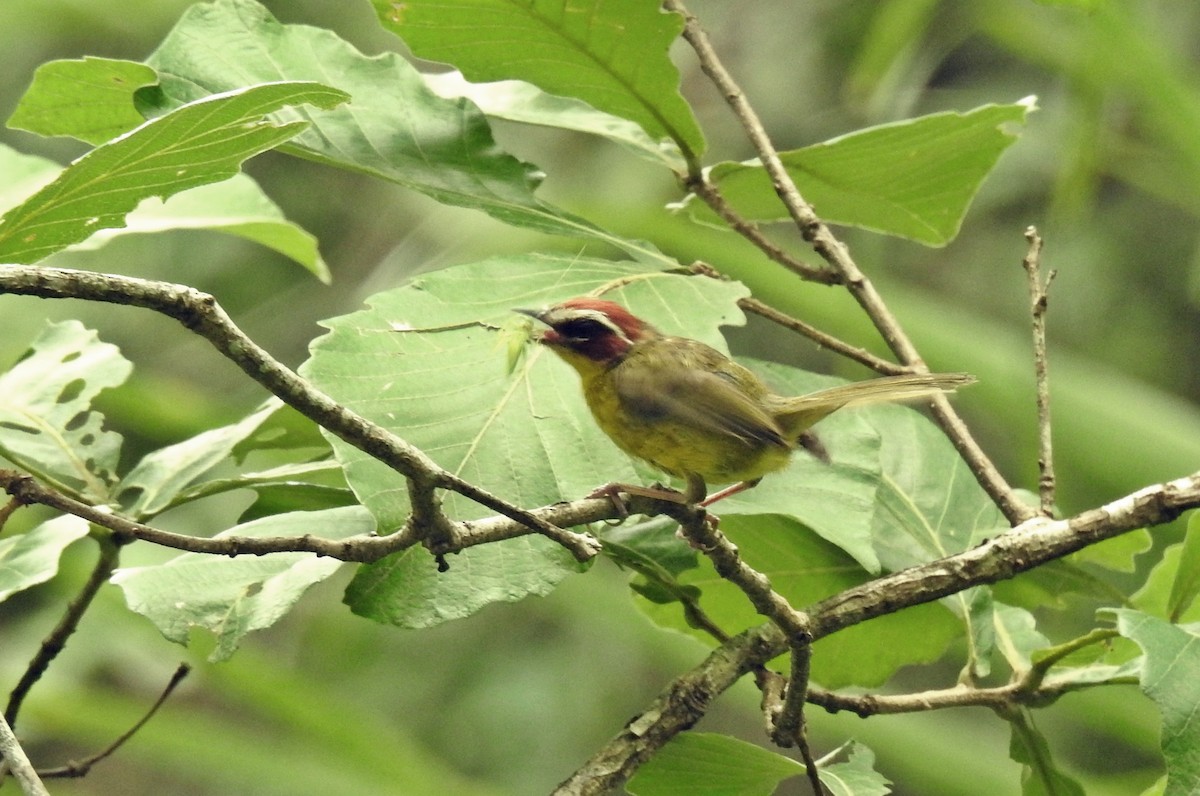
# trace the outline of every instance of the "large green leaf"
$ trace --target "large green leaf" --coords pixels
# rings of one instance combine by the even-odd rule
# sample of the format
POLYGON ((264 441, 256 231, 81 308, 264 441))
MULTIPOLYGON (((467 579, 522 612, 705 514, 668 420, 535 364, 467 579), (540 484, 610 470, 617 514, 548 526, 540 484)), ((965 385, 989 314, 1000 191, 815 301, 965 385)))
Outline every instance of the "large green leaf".
POLYGON ((804 764, 762 748, 724 735, 688 732, 677 736, 657 754, 645 763, 629 781, 627 791, 637 796, 771 796, 783 780, 804 774, 804 764))
MULTIPOLYGON (((872 687, 887 681, 901 666, 932 661, 943 655, 948 644, 961 636, 961 627, 942 605, 935 603, 908 608, 841 631, 814 644, 811 671, 813 680, 830 689, 853 685, 872 687)), ((868 573, 847 554, 788 517, 731 515, 722 517, 721 529, 737 546, 746 563, 768 577, 774 590, 799 609, 870 579, 868 573)), ((708 559, 702 558, 697 568, 676 575, 678 586, 698 592, 699 607, 726 633, 735 633, 764 621, 737 587, 718 576, 708 559)), ((639 607, 658 624, 685 632, 712 645, 713 639, 689 626, 679 605, 668 602, 639 602, 639 607)))
POLYGON ((141 63, 91 57, 78 60, 58 60, 41 65, 35 73, 33 81, 8 122, 8 126, 46 136, 70 136, 94 145, 98 145, 142 124, 145 120, 136 110, 132 101, 135 90, 156 84, 157 76, 153 69, 141 63))
MULTIPOLYGON (((223 232, 261 244, 293 259, 325 281, 329 278, 328 269, 317 248, 315 237, 285 219, 280 208, 265 195, 255 181, 247 175, 240 173, 228 180, 180 192, 164 202, 154 197, 147 198, 125 217, 125 226, 100 231, 73 247, 77 250, 100 247, 115 237, 129 234, 158 232, 176 229, 204 229, 223 232)), ((46 159, 21 154, 0 145, 0 170, 7 178, 0 188, 0 213, 15 206, 55 179, 63 170, 58 164, 46 159)))
POLYGON ((527 124, 559 128, 601 136, 622 146, 638 156, 677 171, 684 171, 687 167, 675 143, 654 140, 638 125, 625 119, 600 111, 577 99, 548 94, 532 84, 517 80, 508 80, 489 83, 472 83, 465 80, 460 72, 452 71, 425 75, 425 82, 439 95, 447 98, 466 97, 479 107, 487 116, 527 124))
POLYGON ((318 80, 335 86, 354 97, 350 104, 334 110, 293 110, 293 117, 311 120, 312 128, 294 138, 284 151, 384 178, 448 204, 481 210, 504 222, 549 233, 598 239, 624 248, 639 257, 666 262, 651 246, 618 238, 537 199, 533 192, 542 177, 539 171, 498 150, 485 117, 466 100, 445 100, 432 93, 414 67, 394 53, 369 58, 328 30, 299 25, 282 25, 254 0, 221 0, 192 6, 147 62, 160 74, 161 88, 155 96, 144 92, 138 97, 159 109, 244 85, 281 80, 318 80))
POLYGON ((1168 773, 1166 796, 1183 796, 1200 791, 1200 759, 1195 752, 1200 746, 1200 724, 1195 719, 1196 707, 1200 702, 1200 637, 1189 631, 1160 619, 1129 609, 1114 610, 1120 633, 1138 644, 1144 655, 1141 677, 1141 690, 1154 701, 1162 716, 1161 746, 1168 773))
MULTIPOLYGON (((1022 123, 1032 107, 1032 101, 1008 105, 988 105, 965 113, 947 112, 871 128, 797 150, 781 153, 781 160, 803 196, 826 222, 858 226, 940 247, 954 238, 973 197, 1003 151, 1017 139, 1005 126, 1022 123)), ((760 162, 721 163, 711 169, 710 178, 741 215, 756 221, 787 221, 789 217, 760 162)), ((698 219, 712 219, 714 215, 693 198, 688 202, 698 219)))
POLYGON ((316 83, 281 83, 250 87, 196 100, 149 122, 83 156, 25 202, 9 210, 0 221, 0 261, 33 263, 103 229, 123 226, 126 216, 143 200, 154 196, 166 198, 183 190, 233 177, 245 159, 291 138, 308 124, 302 121, 279 122, 269 115, 290 104, 311 104, 328 107, 344 101, 346 94, 316 83))
MULTIPOLYGON (((313 343, 311 357, 301 371, 336 400, 408 439, 450 470, 516 504, 531 507, 580 497, 604 482, 641 480, 629 461, 596 427, 584 405, 576 373, 536 347, 514 375, 507 372, 501 329, 516 318, 513 307, 539 306, 608 286, 615 288, 608 294, 672 332, 699 333, 720 345, 719 323, 742 319, 734 301, 746 293, 740 285, 655 271, 633 264, 562 256, 527 255, 447 269, 369 299, 369 309, 326 322, 331 332, 313 343)), ((579 566, 564 550, 540 537, 527 537, 497 544, 474 547, 449 560, 450 571, 439 574, 424 550, 414 550, 362 568, 347 595, 355 611, 386 621, 418 627, 469 613, 490 602, 543 593, 579 566)), ((350 485, 386 531, 400 527, 409 513, 403 479, 387 467, 337 439, 332 442, 350 485)), ((446 496, 446 509, 458 519, 472 519, 489 512, 455 495, 446 496)))
POLYGON ((276 399, 270 399, 261 407, 237 423, 203 432, 188 440, 153 451, 144 456, 121 481, 114 491, 126 515, 139 519, 154 516, 169 508, 182 491, 218 464, 228 458, 236 446, 255 432, 282 404, 276 399))
POLYGON ((0 454, 48 484, 92 503, 108 503, 118 463, 122 440, 120 435, 103 429, 103 417, 89 407, 99 391, 122 384, 131 372, 131 366, 114 345, 99 342, 96 333, 73 321, 48 324, 21 360, 0 377, 0 454))
POLYGON ((668 138, 696 158, 703 153, 704 140, 690 108, 679 93, 679 73, 668 57, 668 50, 683 28, 682 16, 662 12, 658 4, 635 0, 432 0, 372 0, 382 24, 398 33, 417 56, 454 65, 470 80, 480 82, 518 78, 553 94, 577 98, 604 112, 635 121, 654 139, 668 138))
MULTIPOLYGON (((229 658, 247 633, 272 625, 285 614, 310 586, 331 576, 344 562, 303 553, 280 553, 261 556, 242 556, 234 559, 204 554, 186 553, 162 565, 120 569, 112 580, 123 589, 129 608, 149 618, 169 640, 186 645, 192 628, 203 628, 215 634, 218 643, 209 660, 217 661, 229 658)), ((309 534, 332 540, 373 533, 376 527, 372 516, 359 505, 319 511, 281 514, 234 527, 218 536, 298 536, 309 534)))
POLYGON ((62 552, 68 545, 87 534, 88 522, 72 515, 64 515, 42 523, 25 533, 0 539, 0 603, 15 593, 48 580, 56 574, 62 552))

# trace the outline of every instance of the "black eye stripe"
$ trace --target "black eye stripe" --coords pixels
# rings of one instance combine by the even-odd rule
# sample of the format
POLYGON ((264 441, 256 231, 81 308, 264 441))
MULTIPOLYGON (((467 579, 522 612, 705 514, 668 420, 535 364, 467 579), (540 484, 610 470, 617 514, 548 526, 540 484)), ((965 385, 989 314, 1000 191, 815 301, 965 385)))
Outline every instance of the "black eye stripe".
POLYGON ((611 329, 601 322, 591 319, 583 318, 569 321, 559 326, 557 330, 562 335, 571 339, 584 340, 595 338, 607 333, 612 333, 611 329))

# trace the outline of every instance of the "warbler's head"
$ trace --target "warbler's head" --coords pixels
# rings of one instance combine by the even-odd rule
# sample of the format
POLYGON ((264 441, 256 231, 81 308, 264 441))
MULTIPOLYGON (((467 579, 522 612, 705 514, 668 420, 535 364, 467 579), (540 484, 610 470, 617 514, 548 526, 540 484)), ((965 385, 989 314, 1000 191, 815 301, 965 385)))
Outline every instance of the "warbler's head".
POLYGON ((583 374, 595 371, 598 365, 606 365, 621 359, 635 343, 649 338, 658 337, 660 333, 650 324, 636 317, 617 304, 599 299, 582 297, 570 299, 542 310, 515 310, 541 321, 549 327, 539 339, 583 374))

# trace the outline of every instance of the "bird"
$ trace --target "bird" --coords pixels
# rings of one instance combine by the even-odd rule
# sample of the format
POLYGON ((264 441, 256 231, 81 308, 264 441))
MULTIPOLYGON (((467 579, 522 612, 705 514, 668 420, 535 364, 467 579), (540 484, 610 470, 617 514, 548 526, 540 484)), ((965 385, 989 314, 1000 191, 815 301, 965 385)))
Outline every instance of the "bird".
POLYGON ((667 335, 615 302, 592 297, 576 297, 542 309, 514 309, 546 325, 538 340, 579 373, 584 398, 597 425, 621 450, 686 483, 684 492, 611 483, 593 493, 613 496, 620 491, 706 506, 757 484, 766 475, 786 467, 797 447, 808 447, 820 456, 823 451, 808 429, 833 412, 846 406, 919 399, 953 391, 976 380, 966 373, 919 373, 881 377, 837 386, 796 397, 774 394, 757 375, 721 352, 698 340, 667 335), (731 484, 709 496, 709 485, 731 484))

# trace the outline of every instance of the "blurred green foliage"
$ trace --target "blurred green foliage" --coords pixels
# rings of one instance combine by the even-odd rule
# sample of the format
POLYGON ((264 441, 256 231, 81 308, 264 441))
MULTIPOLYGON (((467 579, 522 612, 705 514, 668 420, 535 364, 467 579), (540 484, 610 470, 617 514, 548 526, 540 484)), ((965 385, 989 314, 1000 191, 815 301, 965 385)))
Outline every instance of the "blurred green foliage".
MULTIPOLYGON (((761 2, 748 14, 742 4, 697 0, 692 4, 781 149, 802 147, 870 124, 1037 95, 1040 109, 982 189, 956 240, 939 250, 850 230, 845 238, 936 368, 972 370, 982 382, 959 402, 1011 480, 1033 486, 1035 454, 1023 229, 1035 223, 1046 240, 1045 263, 1056 270, 1049 318, 1061 502, 1068 513, 1195 469, 1200 457, 1200 191, 1200 66, 1200 5, 1164 0, 1049 5, 1026 0, 761 2)), ((347 793, 536 793, 566 776, 676 671, 698 659, 700 647, 654 629, 632 609, 622 574, 603 564, 544 598, 503 606, 418 634, 372 625, 337 607, 338 583, 326 583, 281 625, 252 639, 230 663, 199 668, 163 711, 130 745, 84 780, 52 786, 57 794, 229 793, 347 793)), ((181 281, 215 294, 246 332, 291 365, 301 362, 318 320, 355 310, 363 297, 429 269, 532 248, 570 252, 579 244, 506 228, 477 212, 445 207, 381 181, 271 153, 245 167, 292 219, 316 235, 335 282, 324 287, 281 255, 240 240, 198 231, 123 238, 102 249, 61 255, 54 264, 181 281)), ((540 195, 632 237, 652 231, 680 260, 703 259, 745 282, 762 298, 864 346, 879 346, 852 303, 829 287, 798 285, 730 235, 699 233, 662 210, 678 188, 618 147, 589 138, 499 123, 495 133, 505 148, 549 173, 540 195)), ((99 402, 133 455, 244 415, 264 397, 234 367, 172 323, 137 310, 0 296, 0 361, 11 362, 49 319, 80 318, 137 365, 130 383, 99 402)), ((20 728, 38 762, 85 755, 130 725, 155 696, 181 654, 149 625, 130 625, 115 589, 105 588, 97 609, 27 705, 20 728)), ((985 712, 871 719, 812 716, 818 752, 851 734, 869 744, 900 793, 1019 793, 1005 738, 985 712)), ((86 55, 143 60, 190 3, 177 0, 6 0, 0 32, 0 116, 8 118, 38 64, 86 55)), ((1067 769, 1099 795, 1135 793, 1153 782, 1158 761, 1155 708, 1130 692, 1071 696, 1036 717, 1067 769)), ((368 53, 403 48, 379 28, 368 2, 264 2, 281 20, 330 27, 368 53)), ((11 683, 60 610, 50 593, 38 591, 0 606, 4 640, 0 677, 11 683)), ((680 47, 683 88, 709 139, 712 161, 752 156, 720 98, 680 47)), ((728 334, 735 350, 829 370, 845 366, 813 351, 780 350, 770 329, 754 326, 728 334)), ((759 738, 752 692, 737 690, 704 726, 759 738)), ((77 143, 2 130, 0 143, 65 162, 85 151, 77 143)), ((227 526, 243 505, 231 499, 221 515, 180 508, 164 524, 179 531, 227 526)), ((62 583, 85 578, 90 552, 71 550, 62 583)), ((908 677, 913 688, 946 684, 946 672, 921 670, 908 677)), ((161 551, 135 550, 124 563, 161 559, 161 551)), ((1179 534, 1164 527, 1155 533, 1160 546, 1179 534)))

